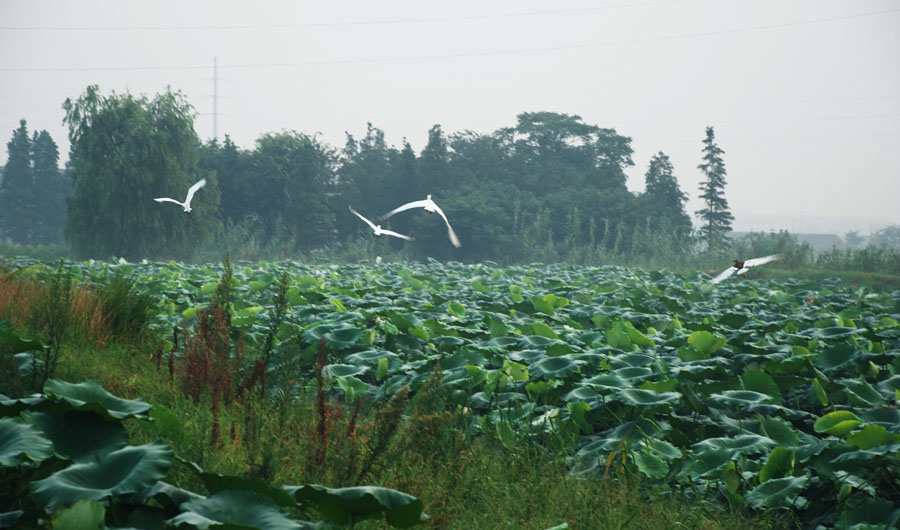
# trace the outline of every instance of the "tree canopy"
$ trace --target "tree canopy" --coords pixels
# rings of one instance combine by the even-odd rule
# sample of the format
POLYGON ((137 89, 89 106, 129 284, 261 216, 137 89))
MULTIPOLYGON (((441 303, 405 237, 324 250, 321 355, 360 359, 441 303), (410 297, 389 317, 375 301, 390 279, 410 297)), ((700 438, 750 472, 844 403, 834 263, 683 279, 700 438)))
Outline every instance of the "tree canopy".
POLYGON ((67 99, 63 105, 71 143, 70 164, 74 193, 69 202, 65 233, 77 257, 169 258, 190 258, 212 236, 218 223, 218 185, 214 174, 200 175, 198 169, 198 139, 193 126, 193 110, 180 93, 168 91, 151 99, 125 94, 101 95, 97 86, 89 86, 83 95, 74 101, 67 99), (168 197, 183 200, 189 187, 204 176, 210 181, 194 198, 190 217, 174 204, 153 202, 156 197, 168 197))

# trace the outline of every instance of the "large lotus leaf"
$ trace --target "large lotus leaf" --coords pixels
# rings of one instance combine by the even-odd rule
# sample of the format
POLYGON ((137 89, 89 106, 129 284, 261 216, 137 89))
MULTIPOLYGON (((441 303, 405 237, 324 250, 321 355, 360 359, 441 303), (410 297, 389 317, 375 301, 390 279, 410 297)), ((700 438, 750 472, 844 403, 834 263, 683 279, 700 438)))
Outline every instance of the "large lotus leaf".
POLYGON ((726 448, 720 448, 718 449, 707 449, 697 452, 685 463, 684 472, 694 479, 716 477, 728 464, 736 452, 726 448))
POLYGON ((648 390, 633 388, 618 390, 613 397, 628 405, 643 407, 649 407, 677 403, 681 396, 679 392, 657 392, 652 390, 648 390))
POLYGON ((829 372, 840 370, 850 363, 859 352, 854 346, 846 342, 840 342, 829 346, 820 352, 818 357, 814 362, 815 366, 822 370, 829 372))
POLYGON ((241 490, 252 491, 265 496, 280 506, 289 507, 296 505, 296 500, 284 489, 275 487, 260 479, 226 475, 208 472, 201 472, 200 477, 210 494, 213 494, 228 490, 241 490))
POLYGON ((707 331, 702 330, 691 333, 687 342, 703 355, 708 356, 723 347, 727 342, 726 337, 717 336, 707 331))
POLYGON ((865 496, 847 504, 848 508, 839 514, 839 519, 846 527, 860 530, 867 529, 884 529, 897 528, 900 521, 900 510, 895 503, 880 497, 874 497, 865 496))
POLYGON ((654 362, 655 358, 649 355, 637 353, 633 353, 629 354, 624 354, 610 358, 612 368, 629 367, 640 367, 649 365, 654 362))
POLYGON ((897 394, 896 393, 900 388, 900 374, 896 374, 876 384, 876 388, 888 399, 893 400, 897 394))
POLYGON ((634 463, 640 472, 652 479, 660 479, 665 477, 669 472, 669 466, 667 462, 657 455, 644 451, 632 451, 631 456, 634 463))
POLYGON ((24 420, 40 428, 52 442, 56 454, 77 462, 83 461, 104 455, 128 445, 129 435, 120 421, 109 421, 99 414, 89 411, 68 411, 60 415, 38 412, 23 412, 24 420))
POLYGON ((777 402, 781 403, 781 390, 770 375, 764 372, 755 370, 746 370, 740 377, 742 385, 745 390, 753 391, 769 395, 777 402))
POLYGON ((847 444, 856 446, 863 450, 867 450, 877 445, 886 444, 891 440, 891 436, 882 425, 867 425, 860 430, 848 436, 845 440, 847 444))
POLYGON ((615 374, 601 374, 582 381, 583 384, 588 385, 599 391, 611 391, 628 388, 632 388, 634 386, 629 381, 615 374))
POLYGON ((699 452, 703 451, 725 449, 735 452, 745 454, 751 454, 765 452, 770 450, 776 446, 774 441, 766 437, 753 434, 743 434, 731 437, 725 437, 711 438, 698 442, 694 445, 695 451, 699 452))
POLYGON ((101 460, 75 464, 55 473, 47 478, 31 483, 32 496, 39 504, 49 508, 74 504, 81 499, 100 500, 110 495, 117 495, 138 492, 154 484, 167 473, 173 458, 173 453, 170 447, 160 442, 154 442, 140 446, 128 446, 111 453, 101 460))
POLYGON ((795 457, 794 452, 783 447, 775 447, 769 455, 764 466, 759 473, 759 480, 761 483, 771 479, 781 478, 793 473, 795 457))
POLYGON ((101 530, 106 528, 104 522, 106 509, 99 503, 93 500, 82 499, 72 506, 55 511, 52 517, 52 528, 55 530, 81 530, 94 529, 101 530))
POLYGON ((878 424, 883 426, 893 433, 900 433, 900 410, 894 407, 890 408, 886 407, 880 407, 861 410, 858 416, 867 423, 878 424))
POLYGON ((189 524, 201 529, 218 528, 225 530, 289 530, 307 528, 312 528, 312 525, 302 525, 288 516, 268 497, 254 491, 242 490, 223 490, 205 498, 188 501, 181 505, 182 513, 166 522, 175 527, 184 524, 189 524))
POLYGON ((16 525, 19 520, 25 512, 22 510, 14 510, 16 511, 6 512, 0 513, 0 528, 20 528, 22 527, 16 527, 16 525))
POLYGON ((343 326, 334 329, 324 334, 328 347, 338 350, 343 350, 354 346, 364 334, 364 330, 355 327, 347 326, 343 326))
POLYGON ((285 489, 298 500, 309 503, 330 522, 336 524, 346 524, 367 519, 379 518, 383 513, 391 525, 400 528, 407 528, 420 523, 427 518, 423 510, 424 506, 422 501, 410 495, 388 488, 364 486, 333 489, 318 485, 285 486, 285 489))
POLYGON ((24 339, 14 330, 4 320, 0 319, 0 353, 15 354, 37 350, 41 350, 46 347, 39 339, 24 339))
POLYGON ((578 371, 580 364, 567 357, 547 357, 533 364, 529 367, 530 374, 534 377, 546 379, 564 379, 569 376, 578 371))
POLYGON ((115 396, 106 391, 97 381, 89 380, 76 384, 53 379, 46 383, 44 391, 48 398, 60 400, 68 404, 76 410, 91 411, 98 413, 109 419, 122 419, 130 417, 145 418, 152 406, 142 399, 126 400, 115 396))
POLYGON ((865 381, 847 380, 841 380, 837 383, 843 384, 845 393, 852 404, 856 406, 866 408, 887 405, 886 401, 880 393, 871 385, 865 381))
POLYGON ((738 409, 747 407, 763 403, 770 403, 774 400, 770 395, 748 390, 737 390, 733 391, 730 390, 719 393, 710 394, 710 399, 738 409))
POLYGON ((666 460, 672 460, 680 458, 683 456, 682 451, 664 439, 652 437, 641 440, 640 445, 644 446, 644 451, 662 458, 666 460))
POLYGON ((860 328, 840 327, 829 327, 825 328, 811 328, 811 331, 804 333, 811 338, 816 339, 820 339, 828 341, 844 340, 858 334, 865 333, 865 329, 860 328))
POLYGON ((760 415, 759 418, 762 434, 773 440, 780 445, 789 448, 801 445, 800 437, 797 431, 791 424, 780 418, 773 416, 768 416, 760 415))
POLYGON ((826 433, 835 436, 842 436, 853 430, 863 421, 851 411, 843 410, 838 410, 829 413, 819 418, 814 425, 814 430, 819 433, 826 433))
POLYGON ((625 367, 623 368, 619 368, 609 373, 611 374, 627 380, 641 380, 650 377, 654 374, 651 369, 646 367, 625 367))
POLYGON ((0 466, 16 466, 25 458, 35 462, 48 458, 53 453, 53 444, 44 436, 41 431, 31 425, 21 423, 12 418, 1 418, 0 423, 0 466))
POLYGON ((369 367, 362 365, 338 364, 327 365, 323 370, 328 377, 334 378, 361 375, 369 371, 369 367))
POLYGON ((756 508, 769 507, 788 507, 795 506, 802 507, 806 502, 799 497, 810 481, 808 476, 801 477, 788 477, 772 479, 762 483, 744 496, 744 500, 750 505, 756 508))

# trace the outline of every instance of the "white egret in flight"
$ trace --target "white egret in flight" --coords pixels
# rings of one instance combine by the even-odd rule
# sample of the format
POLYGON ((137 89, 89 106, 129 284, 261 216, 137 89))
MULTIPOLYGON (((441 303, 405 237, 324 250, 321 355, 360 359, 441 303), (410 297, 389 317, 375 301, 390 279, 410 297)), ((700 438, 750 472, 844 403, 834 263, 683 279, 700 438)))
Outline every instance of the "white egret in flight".
POLYGON ((416 201, 405 204, 389 212, 381 217, 382 221, 399 212, 414 208, 424 208, 425 211, 432 213, 436 212, 442 217, 446 224, 448 229, 448 235, 452 244, 458 248, 462 245, 457 236, 453 230, 445 214, 436 204, 432 199, 432 195, 430 193, 425 200, 416 201))
POLYGON ((779 255, 771 255, 766 257, 756 258, 744 261, 736 259, 734 265, 724 271, 711 280, 710 284, 716 284, 726 279, 736 273, 739 275, 747 273, 750 267, 761 265, 769 262, 778 259, 779 255))
POLYGON ((408 240, 412 239, 411 237, 404 235, 398 233, 390 230, 384 229, 379 225, 376 225, 353 209, 353 208, 348 206, 351 212, 353 213, 361 219, 372 228, 376 236, 384 235, 388 235, 408 240))
POLYGON ((155 198, 155 202, 171 202, 179 205, 183 207, 185 213, 190 213, 192 210, 190 205, 193 197, 197 190, 198 190, 206 185, 206 179, 204 178, 197 182, 189 188, 185 201, 183 203, 174 199, 168 198, 155 198))

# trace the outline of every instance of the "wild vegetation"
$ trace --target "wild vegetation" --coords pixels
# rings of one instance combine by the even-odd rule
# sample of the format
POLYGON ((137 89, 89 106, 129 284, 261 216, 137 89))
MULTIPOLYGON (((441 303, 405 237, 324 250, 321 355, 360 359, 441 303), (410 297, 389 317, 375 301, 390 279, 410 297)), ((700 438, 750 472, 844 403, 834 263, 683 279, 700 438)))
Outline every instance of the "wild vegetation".
MULTIPOLYGON (((156 421, 131 428, 137 444, 160 439, 184 459, 219 474, 254 477, 273 485, 307 483, 337 488, 373 483, 414 495, 438 527, 610 527, 633 521, 655 528, 677 520, 693 525, 836 526, 890 527, 898 521, 900 358, 900 293, 847 287, 838 280, 767 280, 738 278, 710 289, 704 273, 647 272, 616 267, 467 265, 431 263, 301 265, 292 261, 218 265, 66 263, 57 268, 26 262, 5 278, 8 286, 37 279, 70 278, 73 285, 99 286, 129 280, 136 289, 115 288, 116 297, 148 297, 152 307, 145 329, 160 346, 128 354, 143 331, 120 327, 121 345, 86 356, 67 349, 51 377, 99 379, 105 388, 129 398, 140 396, 157 404, 149 413, 156 421)), ((194 492, 205 488, 190 468, 170 470, 167 481, 194 492)), ((50 336, 46 323, 31 326, 44 341, 50 336)), ((25 305, 26 297, 7 297, 25 305)))

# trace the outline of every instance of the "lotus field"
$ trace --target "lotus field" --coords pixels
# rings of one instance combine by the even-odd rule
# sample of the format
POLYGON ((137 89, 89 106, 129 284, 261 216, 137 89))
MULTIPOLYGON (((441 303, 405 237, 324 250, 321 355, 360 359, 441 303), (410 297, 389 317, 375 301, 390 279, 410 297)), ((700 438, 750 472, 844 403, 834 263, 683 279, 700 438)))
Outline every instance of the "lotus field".
MULTIPOLYGON (((310 265, 286 262, 236 263, 231 295, 232 324, 250 345, 264 340, 280 276, 287 271, 289 310, 278 332, 268 369, 271 391, 301 395, 314 384, 317 346, 324 337, 329 354, 325 374, 332 393, 347 400, 385 400, 405 386, 413 393, 438 369, 452 406, 467 419, 469 434, 495 436, 511 452, 521 443, 538 443, 554 454, 567 456, 572 472, 611 481, 626 468, 643 475, 648 493, 659 496, 674 491, 753 510, 786 509, 804 526, 897 525, 900 514, 900 293, 849 288, 838 281, 770 280, 736 277, 712 287, 703 272, 685 274, 614 267, 464 265, 429 263, 310 265), (278 377, 287 366, 300 367, 301 378, 278 377)), ((170 263, 116 264, 93 262, 73 265, 75 275, 88 282, 117 273, 138 277, 139 285, 158 300, 157 332, 161 340, 170 340, 174 325, 184 329, 208 303, 223 273, 223 266, 170 263)), ((40 274, 49 269, 36 263, 22 272, 40 274)))

